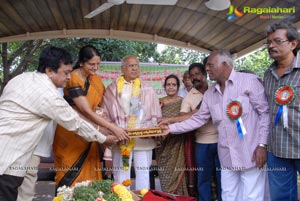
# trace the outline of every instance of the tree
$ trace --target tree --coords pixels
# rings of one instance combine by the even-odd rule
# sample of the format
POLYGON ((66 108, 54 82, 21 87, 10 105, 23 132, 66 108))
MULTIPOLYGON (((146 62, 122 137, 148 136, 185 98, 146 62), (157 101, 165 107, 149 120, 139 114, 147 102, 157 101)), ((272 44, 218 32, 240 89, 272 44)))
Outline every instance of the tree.
POLYGON ((127 55, 137 55, 141 62, 148 62, 157 58, 159 54, 156 50, 157 44, 153 43, 140 42, 123 40, 102 39, 82 38, 78 38, 36 40, 32 41, 19 42, 1 43, 0 71, 0 95, 1 95, 4 87, 11 78, 25 71, 32 71, 36 69, 38 64, 38 59, 41 51, 46 47, 51 45, 67 49, 72 54, 73 58, 77 58, 78 51, 82 46, 90 44, 95 46, 99 50, 102 55, 102 61, 121 61, 122 58, 127 55))
POLYGON ((261 49, 245 57, 239 59, 234 62, 235 71, 236 70, 249 70, 253 72, 261 78, 263 78, 263 75, 266 69, 267 68, 268 68, 273 61, 269 56, 266 48, 262 49, 261 49))
POLYGON ((163 50, 157 60, 158 63, 162 63, 181 64, 186 64, 186 65, 197 62, 202 62, 205 57, 209 55, 204 53, 203 53, 193 50, 175 47, 173 46, 167 46, 166 49, 163 50))
POLYGON ((0 81, 0 94, 2 94, 3 89, 5 85, 6 85, 8 81, 17 75, 20 74, 28 69, 29 63, 32 59, 37 49, 41 46, 43 41, 41 40, 36 40, 34 41, 27 41, 22 43, 18 42, 6 43, 1 43, 1 49, 0 51, 1 57, 0 72, 1 70, 0 81))
POLYGON ((71 52, 74 58, 77 58, 78 51, 82 46, 87 45, 92 45, 96 47, 99 51, 101 55, 101 61, 115 61, 119 62, 125 56, 130 55, 134 55, 138 57, 141 62, 150 62, 151 59, 157 58, 159 54, 156 49, 158 44, 152 43, 132 41, 126 40, 102 39, 86 38, 70 38, 68 39, 53 39, 48 41, 48 43, 55 46, 62 47, 66 49, 71 52))

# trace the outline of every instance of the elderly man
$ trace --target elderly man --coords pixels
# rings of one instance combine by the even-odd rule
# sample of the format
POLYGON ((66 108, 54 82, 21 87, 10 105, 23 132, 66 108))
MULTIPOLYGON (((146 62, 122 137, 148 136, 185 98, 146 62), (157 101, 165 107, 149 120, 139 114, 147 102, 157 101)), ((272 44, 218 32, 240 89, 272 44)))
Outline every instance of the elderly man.
POLYGON ((266 177, 267 172, 262 169, 265 165, 267 152, 266 147, 269 128, 269 110, 263 87, 257 76, 247 73, 241 73, 237 72, 232 69, 232 59, 228 51, 224 50, 219 50, 211 53, 206 64, 206 69, 211 80, 215 80, 217 82, 209 87, 205 93, 199 111, 190 118, 182 122, 169 125, 169 128, 165 127, 165 131, 174 134, 180 133, 196 129, 204 125, 211 118, 218 131, 218 150, 221 167, 222 201, 264 201, 264 196, 266 177))
POLYGON ((70 53, 63 49, 54 47, 48 47, 42 51, 39 60, 39 64, 37 72, 24 73, 9 81, 0 98, 0 193, 0 201, 16 201, 18 192, 17 189, 21 184, 27 171, 31 156, 43 134, 43 131, 52 119, 67 129, 74 131, 88 141, 97 141, 100 143, 107 143, 108 145, 118 142, 115 136, 105 136, 95 129, 91 124, 80 118, 78 114, 72 109, 57 90, 58 87, 64 87, 70 78, 70 73, 72 70, 72 59, 70 53))
MULTIPOLYGON (((139 60, 134 56, 127 56, 122 59, 121 66, 122 75, 118 79, 108 86, 104 95, 103 103, 102 105, 105 112, 106 110, 111 121, 123 128, 148 128, 156 126, 158 118, 161 118, 161 111, 158 97, 157 97, 153 88, 147 85, 139 78, 140 74, 139 60)), ((149 172, 152 160, 152 150, 156 147, 156 143, 154 139, 132 139, 126 144, 122 144, 112 147, 113 169, 113 173, 115 181, 121 183, 130 179, 131 161, 133 157, 136 178, 135 185, 135 189, 148 188, 150 187, 149 172)))
POLYGON ((273 25, 268 28, 266 45, 268 49, 269 54, 275 61, 266 71, 264 77, 264 84, 270 108, 271 125, 270 126, 270 139, 268 156, 268 160, 270 192, 272 201, 291 200, 297 200, 297 172, 300 173, 300 98, 300 62, 299 57, 300 35, 295 27, 291 24, 285 22, 281 22, 273 25))
POLYGON ((190 76, 189 71, 185 71, 183 75, 183 77, 182 81, 184 85, 184 87, 180 89, 179 88, 178 95, 179 96, 180 96, 184 98, 187 94, 193 87, 193 86, 190 76))

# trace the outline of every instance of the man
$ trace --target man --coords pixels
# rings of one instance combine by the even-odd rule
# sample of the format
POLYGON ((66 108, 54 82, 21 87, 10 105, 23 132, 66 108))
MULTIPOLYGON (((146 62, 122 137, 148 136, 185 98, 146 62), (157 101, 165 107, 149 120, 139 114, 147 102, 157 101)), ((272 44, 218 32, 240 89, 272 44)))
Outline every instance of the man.
POLYGON ((270 137, 268 157, 268 170, 271 197, 272 201, 291 200, 297 200, 297 172, 300 173, 300 121, 300 61, 299 57, 300 35, 297 30, 292 24, 284 22, 279 22, 269 27, 267 31, 267 39, 266 43, 270 57, 276 61, 266 70, 264 77, 264 84, 270 108, 270 117, 271 121, 270 128, 270 137))
MULTIPOLYGON (((198 199, 200 201, 208 201, 212 200, 211 185, 213 176, 215 172, 216 172, 217 180, 218 200, 221 201, 221 190, 220 171, 215 171, 220 169, 220 164, 218 155, 217 150, 217 140, 218 136, 217 131, 214 127, 210 119, 209 122, 204 126, 196 130, 195 135, 195 157, 197 169, 197 177, 198 199)), ((189 74, 192 81, 194 87, 189 91, 187 95, 184 99, 181 106, 181 113, 187 113, 191 112, 196 109, 199 104, 201 104, 202 99, 205 92, 208 88, 207 73, 203 64, 199 63, 194 63, 189 66, 189 74)))
MULTIPOLYGON (((38 178, 38 167, 40 163, 41 157, 43 157, 47 158, 51 156, 52 151, 52 147, 55 131, 57 124, 57 123, 52 120, 49 123, 45 129, 41 138, 36 148, 33 153, 28 166, 29 167, 24 178, 22 183, 18 188, 18 194, 17 201, 32 200, 33 200, 35 193, 35 185, 38 178)), ((63 90, 62 88, 58 88, 58 90, 61 94, 63 97, 63 90)))
MULTIPOLYGON (((217 184, 218 200, 221 201, 221 198, 220 165, 219 159, 217 151, 217 131, 214 127, 210 119, 209 122, 204 126, 196 130, 195 135, 195 157, 197 169, 197 179, 198 201, 208 201, 212 200, 211 186, 213 174, 216 172, 217 180, 217 184)), ((194 87, 191 89, 183 100, 181 107, 181 113, 185 115, 183 115, 168 119, 164 119, 160 124, 172 123, 179 122, 185 120, 189 118, 196 112, 197 112, 201 104, 202 98, 203 100, 203 95, 208 88, 207 73, 205 67, 202 63, 194 63, 189 66, 189 74, 194 87)))
POLYGON ((193 86, 192 82, 190 78, 189 71, 185 71, 183 75, 183 77, 182 81, 184 85, 185 86, 178 91, 178 96, 180 96, 184 98, 187 94, 193 87, 193 86))
MULTIPOLYGON (((153 88, 142 82, 139 77, 140 75, 139 60, 134 56, 127 56, 122 59, 121 66, 122 75, 118 79, 108 86, 105 92, 102 105, 105 111, 107 111, 110 120, 123 128, 148 128, 156 126, 157 119, 161 117, 161 111, 158 99, 153 88)), ((130 139, 130 143, 112 147, 113 171, 114 181, 121 183, 130 179, 131 161, 133 157, 136 178, 135 183, 135 189, 150 188, 149 171, 152 160, 152 149, 156 147, 156 142, 152 139, 141 139, 137 138, 134 140, 130 139)))
POLYGON ((96 141, 110 145, 116 143, 117 139, 113 136, 105 136, 96 130, 92 125, 81 119, 75 111, 70 107, 57 90, 58 87, 64 87, 70 78, 70 73, 72 70, 72 60, 71 56, 66 50, 54 47, 48 47, 42 51, 39 60, 38 72, 24 73, 12 79, 6 86, 0 99, 0 194, 0 201, 16 201, 18 192, 17 189, 21 184, 26 173, 31 156, 43 134, 43 131, 51 120, 55 121, 66 128, 74 131, 89 141, 96 141))
POLYGON ((221 165, 222 200, 229 201, 264 201, 264 189, 266 178, 266 171, 262 170, 265 163, 267 154, 266 147, 268 132, 269 121, 268 104, 264 93, 264 89, 261 83, 256 76, 248 73, 241 73, 235 72, 232 68, 233 62, 230 53, 225 50, 219 50, 211 53, 206 64, 206 69, 211 79, 216 81, 205 93, 199 111, 190 118, 182 122, 169 125, 169 128, 164 126, 166 134, 168 132, 174 134, 181 133, 199 128, 212 119, 214 125, 218 130, 218 152, 221 165))

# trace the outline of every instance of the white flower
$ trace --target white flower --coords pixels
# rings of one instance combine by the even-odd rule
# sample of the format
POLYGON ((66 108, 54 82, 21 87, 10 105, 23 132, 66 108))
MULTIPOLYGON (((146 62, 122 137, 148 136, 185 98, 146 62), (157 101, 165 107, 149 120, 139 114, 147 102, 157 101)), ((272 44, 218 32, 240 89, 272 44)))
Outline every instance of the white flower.
POLYGON ((60 193, 63 197, 63 201, 73 201, 73 189, 64 185, 64 186, 58 188, 57 190, 57 194, 60 195, 60 193))

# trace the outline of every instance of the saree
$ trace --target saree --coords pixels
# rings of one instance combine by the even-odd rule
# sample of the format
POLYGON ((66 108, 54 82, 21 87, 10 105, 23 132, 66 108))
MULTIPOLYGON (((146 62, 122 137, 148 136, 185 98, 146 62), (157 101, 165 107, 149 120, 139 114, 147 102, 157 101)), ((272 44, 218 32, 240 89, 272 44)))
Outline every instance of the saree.
MULTIPOLYGON (((169 193, 183 195, 188 195, 185 170, 186 169, 184 151, 185 145, 185 141, 186 135, 169 135, 161 142, 161 146, 155 149, 155 151, 158 168, 158 173, 161 185, 162 191, 169 193)), ((164 118, 171 117, 179 116, 182 99, 176 101, 165 103, 162 108, 162 115, 164 118)))
MULTIPOLYGON (((102 180, 102 170, 100 153, 102 152, 100 144, 97 142, 88 142, 83 138, 71 131, 69 131, 58 125, 55 134, 53 146, 54 158, 54 169, 56 173, 55 181, 57 188, 64 185, 69 186, 74 186, 75 183, 90 180, 102 180)), ((79 110, 73 102, 71 97, 75 96, 71 94, 80 91, 79 95, 84 95, 93 111, 96 111, 97 106, 101 103, 105 88, 100 78, 96 75, 89 76, 86 83, 83 83, 81 79, 73 71, 71 74, 71 78, 64 89, 65 98, 73 108, 75 110, 80 114, 79 110)))

